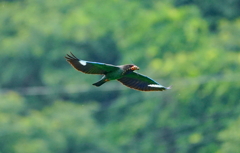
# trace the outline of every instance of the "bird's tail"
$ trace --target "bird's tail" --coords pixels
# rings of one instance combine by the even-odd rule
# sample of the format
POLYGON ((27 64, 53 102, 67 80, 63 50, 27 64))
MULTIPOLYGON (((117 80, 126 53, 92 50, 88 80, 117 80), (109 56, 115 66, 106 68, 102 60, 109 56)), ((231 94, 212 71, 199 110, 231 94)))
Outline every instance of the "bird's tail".
POLYGON ((103 79, 104 80, 101 80, 93 84, 93 85, 98 87, 107 82, 107 81, 103 79))

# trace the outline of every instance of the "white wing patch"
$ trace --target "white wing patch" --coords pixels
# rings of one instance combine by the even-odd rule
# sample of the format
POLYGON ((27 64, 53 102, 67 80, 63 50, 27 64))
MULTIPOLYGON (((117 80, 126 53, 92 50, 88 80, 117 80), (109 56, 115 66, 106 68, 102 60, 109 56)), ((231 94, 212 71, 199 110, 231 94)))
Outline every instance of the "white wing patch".
POLYGON ((157 84, 150 84, 147 86, 151 87, 160 88, 164 87, 164 86, 157 84))
POLYGON ((79 61, 81 65, 86 66, 87 62, 88 61, 81 60, 79 61))

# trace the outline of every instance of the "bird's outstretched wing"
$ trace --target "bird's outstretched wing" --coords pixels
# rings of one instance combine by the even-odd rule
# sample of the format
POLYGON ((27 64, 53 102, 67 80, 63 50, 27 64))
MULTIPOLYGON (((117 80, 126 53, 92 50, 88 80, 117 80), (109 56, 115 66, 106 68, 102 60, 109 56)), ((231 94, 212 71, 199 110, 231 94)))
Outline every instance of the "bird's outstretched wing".
POLYGON ((81 60, 76 57, 76 56, 71 53, 71 55, 68 55, 68 53, 65 57, 70 64, 76 69, 79 71, 84 72, 82 73, 93 74, 104 74, 108 72, 114 71, 119 69, 119 67, 109 64, 94 62, 81 60))
POLYGON ((148 77, 141 74, 135 72, 131 72, 123 76, 123 77, 117 80, 121 82, 121 83, 131 88, 142 91, 161 91, 172 88, 170 87, 165 87, 161 85, 155 81, 148 77))

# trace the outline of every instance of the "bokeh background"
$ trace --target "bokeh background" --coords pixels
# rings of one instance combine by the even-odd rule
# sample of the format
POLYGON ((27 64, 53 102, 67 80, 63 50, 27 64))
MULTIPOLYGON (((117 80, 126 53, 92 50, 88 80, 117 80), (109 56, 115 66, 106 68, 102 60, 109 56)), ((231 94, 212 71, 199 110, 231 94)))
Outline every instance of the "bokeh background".
POLYGON ((0 153, 145 153, 237 153, 240 149, 240 26, 240 0, 213 0, 209 1, 195 0, 108 0, 104 1, 96 0, 62 0, 58 1, 44 0, 0 0, 0 130, 0 153), (139 73, 147 75, 165 86, 172 85, 172 89, 164 92, 142 92, 133 90, 116 81, 108 82, 99 88, 92 86, 101 76, 83 74, 76 71, 65 61, 64 56, 71 52, 81 59, 119 65, 133 62, 140 67, 139 73))

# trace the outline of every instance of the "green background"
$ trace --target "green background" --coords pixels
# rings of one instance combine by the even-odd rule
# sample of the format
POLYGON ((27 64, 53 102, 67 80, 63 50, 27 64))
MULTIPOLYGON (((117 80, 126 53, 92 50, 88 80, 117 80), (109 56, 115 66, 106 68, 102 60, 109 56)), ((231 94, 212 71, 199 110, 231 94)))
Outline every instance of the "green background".
POLYGON ((104 0, 62 0, 58 1, 44 0, 0 0, 0 125, 0 153, 147 153, 235 153, 240 151, 240 48, 240 0, 213 0, 209 1, 193 0, 104 0), (115 81, 109 82, 98 88, 91 85, 101 77, 94 75, 87 75, 76 71, 65 61, 64 56, 71 52, 81 59, 119 65, 133 63, 140 67, 139 73, 147 75, 165 86, 172 85, 172 89, 162 92, 142 92, 130 89, 115 81))

